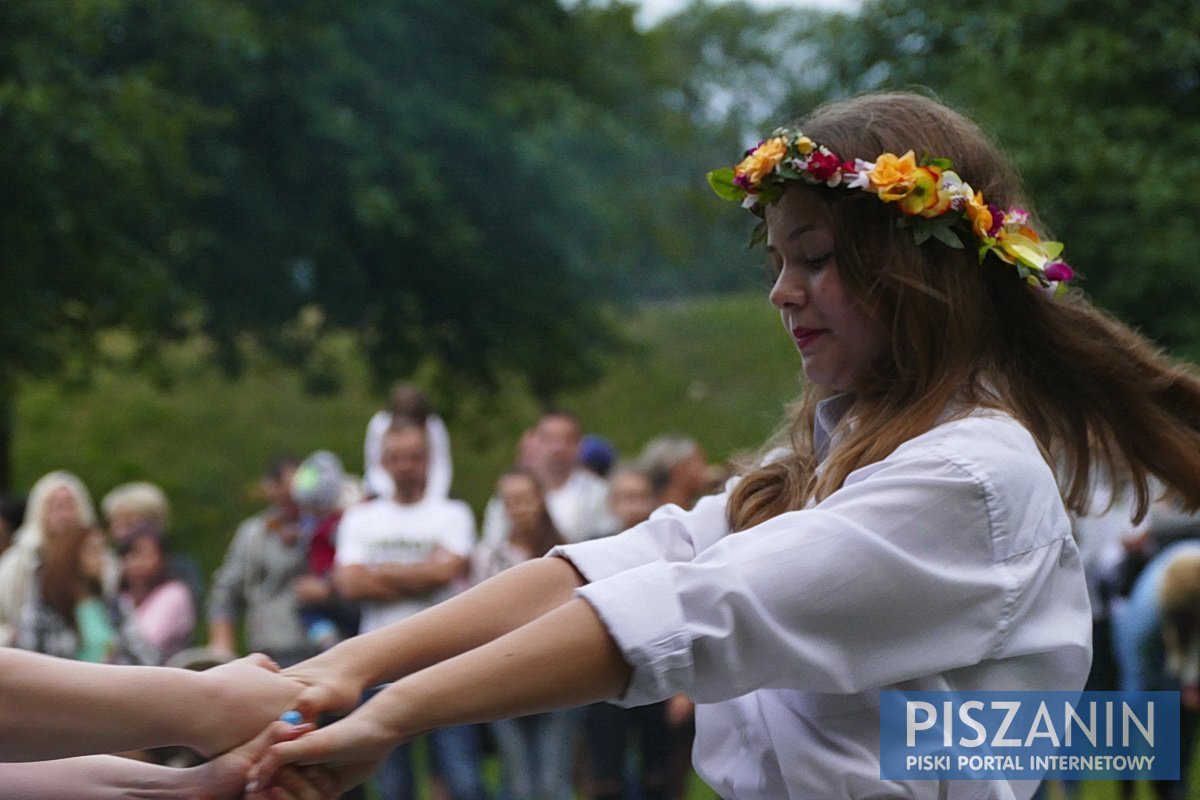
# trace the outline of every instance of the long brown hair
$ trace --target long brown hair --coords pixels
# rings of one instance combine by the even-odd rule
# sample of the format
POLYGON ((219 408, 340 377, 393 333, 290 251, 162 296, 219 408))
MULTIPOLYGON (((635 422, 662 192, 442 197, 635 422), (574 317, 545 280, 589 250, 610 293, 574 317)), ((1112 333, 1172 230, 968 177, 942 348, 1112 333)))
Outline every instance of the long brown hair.
MULTIPOLYGON (((729 500, 729 523, 737 531, 831 495, 853 470, 885 458, 902 443, 931 429, 953 408, 993 407, 1010 413, 1028 428, 1057 472, 1064 500, 1071 512, 1086 514, 1094 478, 1101 476, 1134 492, 1136 516, 1143 517, 1153 497, 1149 478, 1156 475, 1187 509, 1200 508, 1200 384, 1190 367, 1170 360, 1151 342, 1094 306, 1076 289, 1056 299, 1018 279, 1015 269, 990 254, 980 265, 975 248, 954 249, 936 241, 916 246, 911 230, 896 226, 897 212, 869 194, 795 184, 786 190, 819 192, 830 208, 839 274, 846 289, 868 315, 890 331, 890 351, 873 366, 853 405, 854 430, 846 430, 818 475, 812 435, 816 404, 828 393, 819 387, 806 387, 774 442, 790 444, 791 456, 748 472, 729 500)), ((825 105, 795 125, 845 159, 873 160, 883 152, 949 158, 961 177, 997 207, 1030 207, 1016 172, 985 134, 962 115, 929 98, 907 93, 880 93, 825 105)))
POLYGON ((43 602, 57 613, 68 626, 77 632, 75 609, 79 602, 89 596, 101 594, 101 587, 98 580, 84 574, 80 565, 82 551, 90 536, 99 536, 100 532, 95 526, 73 525, 70 530, 47 539, 42 545, 39 585, 43 602))
POLYGON ((554 523, 549 513, 543 485, 534 473, 522 467, 514 467, 505 471, 498 480, 498 485, 508 478, 517 477, 526 479, 533 486, 539 502, 540 508, 534 529, 528 532, 518 531, 514 525, 510 533, 510 539, 516 544, 523 546, 536 557, 543 555, 556 546, 566 543, 554 523))

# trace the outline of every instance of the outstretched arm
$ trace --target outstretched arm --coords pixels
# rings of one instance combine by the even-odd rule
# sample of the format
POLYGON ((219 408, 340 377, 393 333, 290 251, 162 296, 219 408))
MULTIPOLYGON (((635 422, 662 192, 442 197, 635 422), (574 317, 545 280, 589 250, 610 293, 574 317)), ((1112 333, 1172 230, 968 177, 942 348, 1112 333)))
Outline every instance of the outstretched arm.
MULTIPOLYGON (((176 769, 129 759, 103 755, 24 763, 0 763, 0 781, 7 796, 31 800, 58 800, 68 795, 74 800, 123 800, 130 797, 146 800, 232 800, 242 796, 248 770, 272 743, 288 740, 311 730, 312 725, 296 726, 275 723, 253 740, 203 765, 186 769, 176 769)), ((292 772, 280 781, 293 797, 308 800, 332 797, 332 778, 319 771, 292 772)))
POLYGON ((551 709, 582 705, 619 696, 628 684, 632 671, 589 603, 577 598, 494 641, 397 681, 347 718, 293 741, 274 745, 257 770, 257 781, 269 785, 276 770, 287 764, 301 765, 322 764, 336 777, 339 792, 365 780, 393 747, 426 731, 452 725, 514 717, 551 709))
POLYGON ((297 700, 301 685, 264 667, 270 661, 262 657, 250 657, 202 672, 168 668, 90 664, 5 648, 0 649, 0 761, 29 761, 181 744, 206 755, 222 752, 251 739, 297 700))
POLYGON ((406 620, 348 640, 327 651, 283 672, 308 686, 297 706, 307 720, 329 710, 344 710, 353 706, 365 688, 394 680, 494 640, 567 603, 584 580, 569 562, 560 558, 544 558, 526 562, 504 572, 490 580, 406 620))

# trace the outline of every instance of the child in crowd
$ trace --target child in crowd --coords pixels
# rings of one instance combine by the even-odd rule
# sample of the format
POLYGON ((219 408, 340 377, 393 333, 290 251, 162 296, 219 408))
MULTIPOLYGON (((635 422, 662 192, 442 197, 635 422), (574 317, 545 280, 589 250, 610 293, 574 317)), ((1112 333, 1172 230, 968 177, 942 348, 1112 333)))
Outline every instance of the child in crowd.
POLYGON ((333 584, 333 571, 336 553, 336 535, 347 501, 347 481, 341 462, 332 452, 318 451, 307 458, 299 465, 292 479, 292 496, 298 507, 300 536, 308 541, 308 572, 295 580, 294 586, 300 605, 300 612, 311 643, 323 650, 358 632, 359 621, 357 606, 341 598, 333 584))

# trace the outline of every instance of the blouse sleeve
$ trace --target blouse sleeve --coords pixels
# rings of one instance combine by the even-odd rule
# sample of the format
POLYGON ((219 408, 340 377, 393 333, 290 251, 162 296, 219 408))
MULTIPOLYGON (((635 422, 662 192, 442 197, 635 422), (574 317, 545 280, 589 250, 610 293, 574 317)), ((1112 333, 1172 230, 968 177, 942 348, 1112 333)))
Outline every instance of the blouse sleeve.
POLYGON ((674 505, 663 506, 656 510, 648 520, 618 535, 556 547, 547 555, 565 557, 591 583, 643 565, 658 561, 679 562, 690 561, 699 553, 728 534, 725 512, 727 495, 703 497, 691 511, 685 511, 674 505))
MULTIPOLYGON (((652 560, 648 544, 640 552, 641 563, 607 575, 580 570, 594 581, 577 592, 591 603, 635 672, 622 704, 638 706, 684 691, 700 702, 718 702, 763 687, 849 694, 996 658, 1009 630, 1020 617, 1047 613, 1088 615, 1086 593, 1069 523, 1048 467, 1034 451, 985 469, 951 452, 925 448, 894 455, 851 475, 842 488, 814 508, 781 514, 755 527, 724 537, 692 558, 652 560)), ((1022 632, 1024 647, 1041 647, 1036 636, 1022 632)))

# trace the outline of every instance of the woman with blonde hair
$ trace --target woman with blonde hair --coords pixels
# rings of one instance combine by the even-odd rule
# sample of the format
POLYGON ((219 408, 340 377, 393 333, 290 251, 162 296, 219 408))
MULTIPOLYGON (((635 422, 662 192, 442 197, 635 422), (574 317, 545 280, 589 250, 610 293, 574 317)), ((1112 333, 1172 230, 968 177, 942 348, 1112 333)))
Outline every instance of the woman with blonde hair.
POLYGON ((389 679, 392 685, 342 721, 271 749, 259 772, 264 780, 283 763, 326 763, 348 784, 360 781, 391 746, 429 728, 606 700, 637 706, 684 692, 697 701, 696 771, 724 798, 1031 797, 1037 781, 881 779, 880 690, 1079 690, 1089 670, 1091 622, 1086 585, 1067 510, 1083 513, 1096 476, 1132 490, 1139 516, 1151 502, 1151 475, 1190 508, 1200 507, 1200 380, 1070 287, 1073 272, 1036 220, 1013 168, 977 125, 933 99, 901 93, 869 95, 827 105, 767 137, 735 166, 709 176, 716 191, 759 215, 775 282, 769 295, 803 364, 807 383, 781 434, 727 493, 701 499, 689 513, 668 507, 620 536, 560 548, 402 623, 344 643, 290 673, 311 686, 300 704, 306 714, 347 704, 363 686, 389 679))
POLYGON ((22 609, 28 597, 30 582, 37 568, 39 551, 44 541, 73 530, 76 525, 93 526, 96 522, 96 515, 90 494, 81 480, 69 471, 54 471, 40 478, 30 491, 24 523, 15 533, 13 545, 0 556, 0 644, 11 644, 22 609))
POLYGON ((101 499, 101 508, 112 538, 116 546, 120 547, 135 530, 142 526, 150 526, 161 531, 168 531, 169 511, 169 501, 164 491, 156 484, 145 481, 136 481, 116 486, 101 499))

